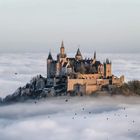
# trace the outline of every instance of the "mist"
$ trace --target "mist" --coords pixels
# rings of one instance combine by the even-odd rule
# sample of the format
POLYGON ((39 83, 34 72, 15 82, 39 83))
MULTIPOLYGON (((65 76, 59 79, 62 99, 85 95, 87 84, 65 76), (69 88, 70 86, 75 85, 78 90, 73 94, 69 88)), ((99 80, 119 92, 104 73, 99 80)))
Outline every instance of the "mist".
POLYGON ((139 119, 140 113, 140 97, 127 97, 117 96, 115 97, 59 97, 46 99, 41 101, 37 101, 37 103, 30 101, 23 103, 5 106, 0 106, 0 135, 1 140, 27 140, 31 139, 38 140, 38 139, 45 140, 65 140, 65 139, 69 140, 73 139, 74 140, 80 139, 81 140, 90 140, 94 139, 99 140, 106 140, 104 139, 110 140, 114 139, 115 140, 134 140, 132 139, 139 140, 140 138, 140 117, 139 119), (67 98, 68 102, 65 101, 67 98))
MULTIPOLYGON (((40 74, 45 77, 46 77, 46 59, 48 56, 48 52, 45 53, 2 53, 0 56, 0 97, 4 97, 7 95, 14 93, 15 90, 21 86, 23 86, 27 83, 35 76, 40 74)), ((97 51, 97 60, 99 60, 103 63, 108 57, 112 62, 112 68, 113 74, 119 77, 119 76, 123 75, 125 76, 125 80, 126 82, 130 80, 138 80, 140 79, 140 75, 137 73, 140 73, 140 64, 139 59, 140 61, 140 55, 138 54, 122 54, 102 53, 98 53, 97 51)), ((92 53, 86 53, 82 50, 81 50, 83 57, 89 58, 93 58, 94 52, 92 53)), ((76 52, 76 48, 74 53, 68 53, 69 58, 70 57, 74 57, 76 52)), ((55 60, 57 54, 52 52, 53 57, 55 60)))

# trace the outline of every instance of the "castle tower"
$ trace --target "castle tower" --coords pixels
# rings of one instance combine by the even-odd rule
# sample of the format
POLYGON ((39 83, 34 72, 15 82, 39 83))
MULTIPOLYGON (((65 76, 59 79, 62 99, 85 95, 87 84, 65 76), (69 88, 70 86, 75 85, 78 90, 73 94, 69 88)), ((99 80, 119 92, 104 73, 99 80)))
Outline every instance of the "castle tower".
POLYGON ((96 60, 96 50, 94 53, 94 56, 92 64, 95 64, 96 60))
POLYGON ((60 49, 60 52, 57 56, 57 61, 61 62, 62 61, 66 61, 66 59, 67 55, 66 55, 63 41, 62 41, 60 49))
POLYGON ((104 65, 102 64, 101 63, 98 67, 98 75, 99 73, 101 77, 104 77, 104 65))
POLYGON ((62 40, 60 51, 61 56, 64 56, 65 52, 64 44, 62 40))
POLYGON ((52 57, 51 53, 50 51, 47 59, 47 78, 50 78, 51 74, 51 70, 53 58, 52 57))
POLYGON ((83 58, 79 48, 78 48, 77 52, 75 56, 75 59, 78 60, 82 60, 83 58))
POLYGON ((56 75, 59 76, 60 74, 62 69, 62 65, 66 62, 67 62, 67 56, 65 52, 65 49, 63 41, 62 41, 60 49, 60 52, 57 56, 56 70, 56 75))
POLYGON ((104 64, 104 77, 107 78, 108 78, 112 76, 112 65, 110 61, 109 63, 109 59, 106 59, 106 62, 104 64))
POLYGON ((96 61, 96 50, 94 53, 94 58, 96 61))

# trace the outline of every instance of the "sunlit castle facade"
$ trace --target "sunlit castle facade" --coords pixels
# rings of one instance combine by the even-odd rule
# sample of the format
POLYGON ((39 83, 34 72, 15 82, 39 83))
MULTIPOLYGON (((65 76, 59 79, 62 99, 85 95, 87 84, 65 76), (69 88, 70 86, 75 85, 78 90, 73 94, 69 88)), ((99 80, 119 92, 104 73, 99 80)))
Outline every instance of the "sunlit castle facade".
POLYGON ((47 60, 47 78, 50 79, 61 78, 65 77, 66 78, 67 86, 67 91, 72 91, 77 89, 75 89, 78 85, 78 89, 90 94, 90 93, 95 91, 99 89, 97 88, 101 88, 102 85, 111 84, 115 83, 119 85, 123 83, 124 79, 124 77, 118 78, 112 75, 112 66, 111 61, 108 60, 110 59, 106 59, 106 62, 102 63, 96 59, 96 52, 94 52, 93 57, 94 58, 88 59, 84 59, 79 48, 78 49, 75 55, 76 56, 72 58, 68 57, 66 53, 65 54, 65 49, 63 41, 62 41, 60 49, 60 53, 57 55, 57 59, 55 61, 53 58, 51 53, 50 51, 47 60))
POLYGON ((101 63, 101 62, 96 60, 96 52, 94 52, 94 54, 93 58, 89 59, 83 59, 83 57, 81 53, 79 47, 74 58, 69 58, 65 52, 64 44, 62 40, 61 49, 60 47, 60 52, 57 56, 57 58, 58 59, 54 60, 51 54, 51 52, 49 53, 47 61, 47 77, 50 78, 65 76, 72 76, 72 75, 77 73, 86 74, 99 74, 100 77, 105 78, 112 76, 111 63, 107 58, 106 63, 102 64, 101 63))

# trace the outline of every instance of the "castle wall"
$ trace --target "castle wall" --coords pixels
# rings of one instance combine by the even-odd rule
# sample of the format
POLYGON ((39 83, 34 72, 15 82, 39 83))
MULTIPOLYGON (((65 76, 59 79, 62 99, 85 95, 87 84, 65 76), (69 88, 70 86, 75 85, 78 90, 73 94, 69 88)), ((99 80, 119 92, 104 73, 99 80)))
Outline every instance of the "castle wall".
POLYGON ((95 84, 90 85, 92 84, 87 84, 86 87, 86 94, 89 95, 93 92, 97 91, 99 87, 98 85, 93 85, 95 84))
POLYGON ((112 80, 112 84, 120 86, 124 83, 124 76, 119 77, 121 78, 115 77, 113 75, 112 80))
POLYGON ((81 94, 85 94, 86 92, 86 85, 85 84, 83 85, 76 85, 78 84, 74 85, 74 91, 80 95, 81 94))
MULTIPOLYGON (((91 93, 101 89, 102 86, 105 85, 109 85, 109 79, 68 79, 67 84, 67 91, 75 91, 75 88, 74 88, 77 84, 85 86, 85 90, 83 87, 84 90, 82 91, 86 93, 83 93, 88 95, 91 94, 91 93)), ((116 82, 116 81, 117 80, 113 81, 116 82)), ((120 81, 119 82, 120 84, 120 81)), ((81 92, 81 89, 80 90, 81 92)))
POLYGON ((109 79, 97 79, 97 85, 108 85, 109 83, 109 79))
POLYGON ((97 84, 96 79, 68 79, 67 87, 67 91, 73 91, 75 86, 75 85, 80 84, 78 85, 83 85, 84 86, 85 84, 85 90, 82 92, 86 92, 83 94, 87 93, 85 94, 90 94, 92 92, 96 91, 98 89, 98 85, 97 84))
POLYGON ((67 91, 73 91, 74 89, 74 85, 78 84, 83 85, 84 83, 84 79, 68 79, 67 86, 67 91))
POLYGON ((100 75, 98 74, 78 74, 77 77, 79 79, 93 79, 91 80, 95 79, 98 79, 100 75))

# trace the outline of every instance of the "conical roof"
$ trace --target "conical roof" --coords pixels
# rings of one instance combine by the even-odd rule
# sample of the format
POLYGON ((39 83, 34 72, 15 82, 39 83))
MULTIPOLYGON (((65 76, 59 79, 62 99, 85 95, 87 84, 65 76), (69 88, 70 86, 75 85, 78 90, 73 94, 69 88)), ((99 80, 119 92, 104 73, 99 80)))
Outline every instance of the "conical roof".
POLYGON ((96 59, 96 50, 94 53, 94 59, 96 59))
POLYGON ((52 52, 49 52, 48 59, 51 60, 53 59, 51 53, 52 52))
POLYGON ((63 39, 61 43, 61 48, 64 48, 64 44, 63 39))
POLYGON ((82 56, 82 55, 79 48, 78 49, 76 55, 77 56, 82 56))

